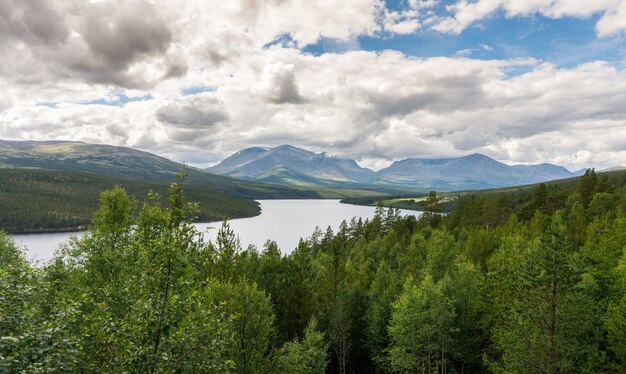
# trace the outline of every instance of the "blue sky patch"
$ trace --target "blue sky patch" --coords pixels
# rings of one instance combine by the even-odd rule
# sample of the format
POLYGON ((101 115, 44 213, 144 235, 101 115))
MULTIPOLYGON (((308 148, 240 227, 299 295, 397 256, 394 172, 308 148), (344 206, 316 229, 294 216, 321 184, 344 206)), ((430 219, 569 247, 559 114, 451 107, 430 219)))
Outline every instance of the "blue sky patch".
MULTIPOLYGON (((508 17, 502 9, 470 25, 459 34, 442 33, 423 26, 416 33, 405 35, 395 35, 384 32, 373 35, 361 35, 353 43, 339 42, 323 38, 316 43, 305 47, 303 51, 317 56, 327 53, 341 53, 356 49, 370 51, 397 50, 409 56, 422 57, 465 57, 485 60, 500 59, 523 59, 532 58, 554 64, 558 67, 569 68, 588 62, 602 60, 617 68, 626 68, 626 38, 624 33, 602 38, 597 37, 596 24, 603 14, 599 13, 584 18, 568 17, 552 19, 537 13, 526 16, 508 17)), ((407 0, 387 0, 386 4, 389 10, 402 12, 408 9, 407 0)), ((445 6, 455 1, 444 1, 431 8, 438 17, 450 16, 445 6)))
POLYGON ((39 102, 34 105, 36 106, 43 106, 55 109, 59 108, 58 107, 59 102, 39 102))
POLYGON ((205 86, 190 86, 181 89, 181 95, 184 96, 193 95, 205 92, 212 92, 216 91, 217 87, 205 86))
POLYGON ((130 97, 123 94, 116 94, 113 99, 103 98, 98 99, 94 100, 90 100, 77 102, 77 104, 88 105, 99 105, 114 106, 121 107, 130 102, 145 101, 151 100, 154 98, 149 94, 141 96, 130 97))

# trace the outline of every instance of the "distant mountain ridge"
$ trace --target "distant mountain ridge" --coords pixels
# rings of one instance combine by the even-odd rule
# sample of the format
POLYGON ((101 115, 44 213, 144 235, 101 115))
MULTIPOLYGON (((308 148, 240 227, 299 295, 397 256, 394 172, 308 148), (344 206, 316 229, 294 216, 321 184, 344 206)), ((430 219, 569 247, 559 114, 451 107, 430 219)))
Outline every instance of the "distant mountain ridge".
MULTIPOLYGON (((572 177, 582 175, 583 171, 571 172, 562 167, 550 164, 532 165, 507 165, 480 154, 454 158, 429 159, 411 158, 397 161, 388 167, 378 171, 362 167, 354 160, 317 153, 289 145, 283 145, 275 148, 252 147, 239 151, 207 171, 188 167, 189 182, 205 184, 213 190, 228 193, 238 197, 258 199, 265 198, 313 198, 321 196, 310 188, 373 189, 379 191, 426 191, 434 189, 444 191, 506 187, 572 177)), ((148 180, 173 181, 173 175, 181 170, 181 164, 147 152, 125 147, 69 141, 12 141, 0 140, 0 168, 33 168, 46 170, 77 171, 117 177, 148 180)))
POLYGON ((237 152, 209 170, 215 173, 251 180, 295 186, 376 186, 380 188, 389 187, 417 190, 428 190, 433 189, 445 191, 507 187, 573 177, 581 175, 582 171, 572 172, 563 167, 551 164, 529 165, 508 165, 481 154, 473 154, 461 157, 433 159, 411 158, 397 161, 382 170, 376 171, 359 166, 357 162, 351 159, 328 156, 326 153, 315 153, 288 145, 284 145, 274 148, 248 148, 237 152))
MULTIPOLYGON (((72 141, 14 141, 0 140, 0 168, 25 168, 89 173, 117 178, 124 178, 151 181, 173 182, 175 174, 181 171, 181 164, 151 153, 131 148, 101 144, 94 144, 72 141)), ((320 197, 316 192, 299 190, 285 186, 247 181, 211 173, 188 166, 188 182, 206 186, 207 191, 226 193, 243 199, 286 198, 311 198, 320 197)))
POLYGON ((395 162, 388 167, 377 172, 379 178, 378 183, 438 189, 448 191, 470 189, 480 189, 506 187, 547 181, 568 178, 580 175, 579 173, 573 173, 563 167, 551 164, 529 165, 508 165, 481 154, 472 154, 464 157, 436 159, 407 159, 395 162))

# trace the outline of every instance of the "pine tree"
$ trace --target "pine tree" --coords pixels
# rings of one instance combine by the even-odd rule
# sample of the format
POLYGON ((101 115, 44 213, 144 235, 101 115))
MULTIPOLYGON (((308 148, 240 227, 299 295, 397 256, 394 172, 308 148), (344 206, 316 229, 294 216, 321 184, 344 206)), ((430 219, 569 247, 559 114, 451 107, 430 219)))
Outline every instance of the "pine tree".
POLYGON ((518 278, 511 279, 513 293, 508 295, 508 306, 495 328, 494 337, 496 345, 502 352, 502 361, 500 366, 496 365, 494 369, 498 371, 529 373, 556 373, 578 371, 585 367, 595 354, 594 349, 597 337, 597 311, 589 292, 582 286, 582 272, 574 263, 574 246, 561 215, 558 213, 540 236, 539 240, 524 257, 518 278))

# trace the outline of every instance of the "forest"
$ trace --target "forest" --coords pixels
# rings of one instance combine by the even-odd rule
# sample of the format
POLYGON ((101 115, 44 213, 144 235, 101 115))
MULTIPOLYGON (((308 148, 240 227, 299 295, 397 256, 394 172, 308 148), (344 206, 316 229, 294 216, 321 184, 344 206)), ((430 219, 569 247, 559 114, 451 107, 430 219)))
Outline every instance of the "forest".
POLYGON ((152 195, 141 205, 120 186, 102 192, 87 235, 59 249, 55 259, 42 268, 33 268, 5 234, 0 234, 0 372, 231 373, 575 373, 626 372, 626 179, 624 173, 598 175, 592 170, 571 184, 540 184, 531 190, 462 195, 450 214, 441 214, 436 194, 431 192, 422 217, 400 216, 397 210, 379 207, 373 219, 344 222, 338 230, 316 230, 288 255, 283 255, 275 243, 269 240, 263 248, 243 248, 225 220, 215 242, 205 242, 190 223, 198 212, 198 205, 187 201, 183 178, 170 186, 167 201, 152 195))
MULTIPOLYGON (((32 169, 0 169, 0 228, 11 233, 34 232, 69 231, 84 230, 90 223, 93 212, 98 208, 100 192, 118 185, 123 186, 128 193, 140 199, 145 199, 151 190, 163 196, 167 195, 170 181, 145 180, 121 178, 70 171, 59 171, 32 169)), ((259 204, 251 200, 238 197, 226 192, 218 191, 215 187, 199 183, 187 183, 186 192, 189 199, 201 205, 196 219, 204 222, 219 221, 225 216, 232 218, 248 217, 260 214, 259 204)))

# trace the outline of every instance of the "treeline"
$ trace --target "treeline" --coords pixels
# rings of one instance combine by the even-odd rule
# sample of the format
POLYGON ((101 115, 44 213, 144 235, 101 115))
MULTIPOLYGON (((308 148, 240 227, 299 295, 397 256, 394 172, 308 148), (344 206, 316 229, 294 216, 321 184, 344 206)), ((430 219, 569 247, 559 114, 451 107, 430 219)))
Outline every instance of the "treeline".
MULTIPOLYGON (((51 171, 32 169, 0 169, 0 228, 10 233, 56 231, 86 229, 90 223, 93 212, 98 208, 100 192, 118 185, 123 186, 130 195, 145 198, 150 191, 165 197, 167 196, 169 182, 148 181, 131 179, 122 179, 77 172, 61 171, 51 171)), ((236 197, 228 193, 219 191, 209 185, 187 184, 186 193, 190 200, 199 203, 199 209, 195 218, 200 221, 219 221, 225 216, 233 218, 248 217, 258 215, 260 210, 256 202, 236 197)))
POLYGON ((327 372, 486 373, 568 373, 625 372, 626 366, 626 189, 624 178, 599 178, 590 170, 576 184, 552 187, 541 185, 528 192, 506 196, 489 194, 463 197, 450 215, 440 216, 435 194, 430 194, 427 212, 419 219, 379 207, 373 220, 344 222, 336 232, 317 230, 290 254, 284 257, 274 242, 268 242, 260 253, 254 248, 240 249, 236 236, 225 222, 215 243, 204 243, 185 217, 193 216, 194 207, 184 203, 180 184, 173 184, 167 206, 151 200, 144 204, 137 219, 133 219, 134 203, 120 187, 103 193, 89 235, 66 246, 53 262, 41 269, 32 269, 5 236, 0 242, 0 372, 160 372, 315 373, 327 372))
MULTIPOLYGON (((530 203, 534 196, 535 189, 539 187, 551 190, 550 199, 555 200, 555 190, 561 195, 561 205, 566 201, 562 197, 571 195, 577 188, 579 178, 569 178, 565 179, 530 185, 519 186, 485 190, 449 192, 444 193, 445 198, 440 203, 440 211, 447 214, 453 211, 458 202, 473 205, 473 212, 481 212, 483 202, 488 201, 492 204, 499 204, 500 208, 506 208, 505 217, 513 212, 526 218, 534 213, 534 208, 530 203), (458 199, 462 197, 466 199, 458 199)), ((342 203, 375 206, 382 200, 385 207, 423 211, 426 207, 426 200, 418 198, 429 196, 426 192, 422 194, 401 194, 390 196, 351 197, 340 200, 342 203), (412 200, 406 198, 417 198, 412 200)), ((618 185, 626 184, 626 171, 601 172, 599 176, 594 172, 594 177, 602 186, 609 182, 618 185)), ((555 201, 547 201, 548 205, 555 201)), ((459 211, 467 211, 463 208, 459 211)))

